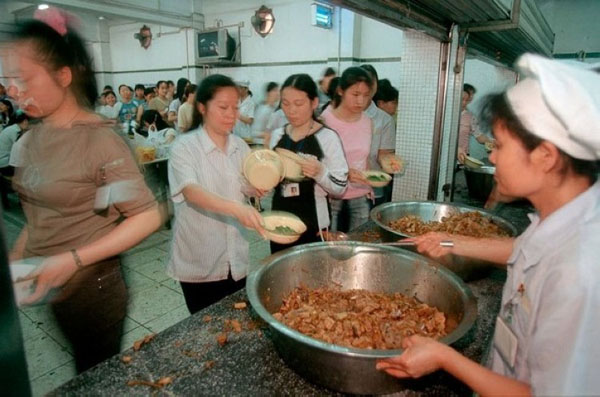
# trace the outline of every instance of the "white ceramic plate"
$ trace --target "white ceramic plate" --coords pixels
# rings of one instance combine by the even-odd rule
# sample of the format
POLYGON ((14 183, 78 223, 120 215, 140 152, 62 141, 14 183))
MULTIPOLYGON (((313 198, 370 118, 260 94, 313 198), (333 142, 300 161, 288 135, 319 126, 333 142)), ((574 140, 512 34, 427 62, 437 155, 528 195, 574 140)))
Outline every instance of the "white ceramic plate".
POLYGON ((465 160, 464 162, 465 166, 472 168, 478 168, 484 165, 485 164, 481 161, 477 159, 470 156, 465 156, 465 160))
POLYGON ((272 241, 281 244, 290 244, 298 240, 303 233, 307 230, 307 227, 302 220, 295 215, 288 212, 280 211, 267 211, 262 214, 264 222, 264 226, 267 232, 267 238, 272 241), (288 227, 294 230, 297 234, 279 234, 274 230, 278 227, 288 227))
POLYGON ((375 170, 368 170, 363 172, 364 177, 366 178, 370 186, 375 187, 383 187, 387 185, 392 181, 392 177, 388 174, 384 172, 375 170), (377 178, 380 180, 372 180, 369 178, 377 178))
POLYGON ((15 298, 15 300, 20 307, 22 300, 26 298, 33 293, 34 287, 34 280, 20 281, 16 281, 19 279, 26 276, 38 266, 33 262, 40 262, 42 261, 28 260, 14 262, 9 265, 15 298))

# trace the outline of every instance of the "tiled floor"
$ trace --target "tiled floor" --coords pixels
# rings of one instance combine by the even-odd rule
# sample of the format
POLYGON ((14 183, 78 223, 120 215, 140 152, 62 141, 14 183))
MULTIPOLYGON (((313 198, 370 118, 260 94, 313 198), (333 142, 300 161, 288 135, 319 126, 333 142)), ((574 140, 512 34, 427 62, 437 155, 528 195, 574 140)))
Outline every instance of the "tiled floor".
MULTIPOLYGON (((123 270, 126 283, 129 289, 130 299, 121 346, 123 350, 132 346, 133 342, 150 333, 157 333, 189 316, 179 284, 165 275, 165 264, 168 259, 171 234, 170 230, 163 229, 153 234, 137 246, 126 252, 123 258, 123 270)), ((46 306, 35 306, 19 310, 29 374, 33 395, 40 396, 52 390, 75 376, 74 360, 68 344, 59 330, 51 314, 46 306)), ((24 218, 15 197, 11 197, 11 208, 3 212, 3 224, 9 247, 14 243, 24 223, 24 218)), ((256 235, 250 245, 251 267, 256 265, 258 261, 269 254, 269 244, 256 235)), ((270 199, 262 205, 269 207, 270 199)))

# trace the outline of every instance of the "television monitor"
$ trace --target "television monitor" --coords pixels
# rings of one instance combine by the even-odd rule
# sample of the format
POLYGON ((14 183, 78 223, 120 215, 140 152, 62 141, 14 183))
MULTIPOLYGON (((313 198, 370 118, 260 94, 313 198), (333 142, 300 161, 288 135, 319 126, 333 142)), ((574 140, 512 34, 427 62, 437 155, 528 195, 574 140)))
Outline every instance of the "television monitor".
POLYGON ((220 29, 216 30, 197 32, 196 39, 196 60, 201 63, 209 62, 230 61, 234 60, 236 45, 235 41, 228 33, 226 29, 220 29))

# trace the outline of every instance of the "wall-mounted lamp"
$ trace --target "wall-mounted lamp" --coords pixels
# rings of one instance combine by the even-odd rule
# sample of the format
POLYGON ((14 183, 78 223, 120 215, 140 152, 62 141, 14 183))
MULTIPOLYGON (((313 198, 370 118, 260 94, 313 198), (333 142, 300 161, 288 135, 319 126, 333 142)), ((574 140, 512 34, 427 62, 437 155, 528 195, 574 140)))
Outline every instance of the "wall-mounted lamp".
POLYGON ((263 5, 255 12, 255 15, 251 17, 251 23, 255 30, 261 37, 265 37, 272 32, 275 22, 275 18, 271 9, 263 5))
POLYGON ((144 49, 148 49, 151 44, 152 38, 152 34, 151 29, 147 25, 143 25, 140 29, 139 33, 136 33, 132 36, 136 39, 139 40, 140 44, 144 49))

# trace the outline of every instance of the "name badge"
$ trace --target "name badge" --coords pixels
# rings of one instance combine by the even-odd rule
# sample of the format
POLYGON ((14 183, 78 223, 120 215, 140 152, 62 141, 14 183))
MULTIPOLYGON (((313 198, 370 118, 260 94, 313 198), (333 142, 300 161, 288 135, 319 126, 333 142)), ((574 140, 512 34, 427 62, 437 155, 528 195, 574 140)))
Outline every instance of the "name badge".
POLYGON ((282 196, 287 198, 288 197, 295 197, 300 195, 299 184, 297 183, 288 183, 283 186, 282 192, 282 196))
POLYGON ((516 356, 518 344, 518 339, 508 324, 499 316, 496 318, 496 324, 494 340, 494 345, 505 362, 513 369, 516 361, 516 356))

